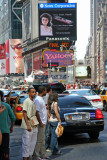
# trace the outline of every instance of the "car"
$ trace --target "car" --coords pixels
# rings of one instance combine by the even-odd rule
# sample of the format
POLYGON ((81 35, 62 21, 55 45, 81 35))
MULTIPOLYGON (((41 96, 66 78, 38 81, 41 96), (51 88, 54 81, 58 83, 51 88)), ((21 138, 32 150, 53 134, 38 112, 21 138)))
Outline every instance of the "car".
POLYGON ((36 91, 38 92, 38 87, 41 86, 45 86, 50 85, 52 89, 52 91, 54 91, 58 93, 63 93, 61 92, 65 91, 66 88, 65 87, 62 83, 58 82, 54 83, 49 83, 35 84, 33 85, 36 91))
POLYGON ((12 108, 15 103, 16 98, 19 96, 16 92, 17 91, 11 91, 9 90, 5 95, 4 93, 4 98, 7 103, 10 104, 10 105, 12 108))
POLYGON ((18 120, 22 120, 23 114, 23 103, 25 99, 29 97, 29 95, 27 94, 21 94, 23 95, 19 95, 16 99, 15 104, 13 110, 16 117, 17 122, 18 120))
POLYGON ((106 112, 107 110, 107 88, 104 88, 100 93, 100 95, 99 95, 101 98, 103 103, 103 107, 106 112))
POLYGON ((104 119, 103 114, 101 110, 97 108, 93 108, 93 107, 89 100, 88 101, 85 97, 77 95, 65 95, 67 96, 59 97, 59 98, 58 102, 60 118, 61 118, 61 123, 64 128, 64 132, 67 133, 88 133, 91 139, 97 139, 99 136, 100 131, 103 131, 104 129, 104 119))
POLYGON ((29 93, 25 90, 16 90, 16 92, 18 95, 22 94, 26 94, 29 93))
POLYGON ((76 89, 72 90, 67 90, 62 93, 65 94, 65 93, 68 94, 76 94, 86 97, 91 103, 93 107, 98 108, 102 110, 103 110, 103 105, 101 97, 95 93, 95 92, 90 89, 76 89))

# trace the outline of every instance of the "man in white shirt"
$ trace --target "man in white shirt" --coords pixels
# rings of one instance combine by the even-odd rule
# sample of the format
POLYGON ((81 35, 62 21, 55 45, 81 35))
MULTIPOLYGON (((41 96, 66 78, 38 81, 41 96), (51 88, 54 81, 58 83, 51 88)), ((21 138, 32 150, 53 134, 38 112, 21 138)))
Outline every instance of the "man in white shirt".
POLYGON ((46 87, 42 86, 41 85, 38 89, 38 95, 35 100, 36 108, 37 109, 36 114, 39 124, 38 127, 38 131, 37 142, 35 148, 34 154, 34 158, 36 158, 36 160, 39 160, 48 159, 50 158, 45 155, 46 154, 45 145, 45 128, 47 121, 47 112, 44 100, 43 101, 43 96, 45 96, 47 91, 46 92, 46 87))

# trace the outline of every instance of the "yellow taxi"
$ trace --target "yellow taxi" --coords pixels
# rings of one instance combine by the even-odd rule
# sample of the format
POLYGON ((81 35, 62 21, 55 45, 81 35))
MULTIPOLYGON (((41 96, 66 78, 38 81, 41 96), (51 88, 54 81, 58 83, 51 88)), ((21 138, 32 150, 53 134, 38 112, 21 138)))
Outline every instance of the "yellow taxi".
POLYGON ((23 114, 23 103, 25 99, 29 97, 29 95, 27 94, 21 94, 23 95, 19 95, 16 99, 16 100, 13 111, 14 111, 15 115, 17 120, 22 120, 23 114))
POLYGON ((99 95, 101 98, 103 103, 103 107, 106 112, 107 110, 107 88, 104 88, 100 93, 100 95, 99 95))

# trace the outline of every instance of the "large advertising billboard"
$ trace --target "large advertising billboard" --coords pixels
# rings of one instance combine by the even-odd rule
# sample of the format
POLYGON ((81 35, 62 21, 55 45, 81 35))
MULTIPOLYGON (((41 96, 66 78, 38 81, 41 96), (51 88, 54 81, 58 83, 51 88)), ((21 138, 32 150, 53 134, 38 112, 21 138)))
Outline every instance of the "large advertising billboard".
POLYGON ((4 44, 0 44, 0 71, 2 75, 10 73, 24 73, 24 58, 22 57, 23 49, 21 46, 22 42, 22 40, 20 39, 11 39, 7 40, 4 44))
POLYGON ((75 77, 78 78, 91 78, 91 70, 90 66, 76 66, 76 73, 75 77))
POLYGON ((42 67, 49 67, 47 66, 51 63, 54 64, 58 63, 57 67, 58 66, 60 66, 65 67, 69 65, 73 65, 73 58, 72 60, 73 55, 73 51, 72 50, 60 51, 52 51, 49 49, 47 49, 43 51, 42 54, 43 62, 42 67))
POLYGON ((6 74, 6 53, 5 42, 4 44, 0 44, 0 73, 1 75, 6 74))
POLYGON ((77 5, 76 3, 40 3, 39 6, 39 39, 42 40, 51 40, 49 41, 56 40, 63 40, 67 41, 72 40, 77 40, 77 15, 76 11, 77 5))
POLYGON ((21 46, 22 42, 22 40, 20 39, 10 39, 9 42, 9 48, 10 56, 9 54, 10 62, 10 73, 24 73, 24 57, 22 57, 23 49, 21 46))

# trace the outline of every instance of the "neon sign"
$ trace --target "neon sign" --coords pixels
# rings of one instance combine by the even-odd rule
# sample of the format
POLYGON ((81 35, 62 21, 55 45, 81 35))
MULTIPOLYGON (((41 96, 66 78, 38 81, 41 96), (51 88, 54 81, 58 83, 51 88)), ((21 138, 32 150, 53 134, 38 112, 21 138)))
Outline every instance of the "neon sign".
POLYGON ((43 60, 43 67, 48 67, 48 64, 51 63, 55 63, 55 62, 59 64, 59 66, 63 66, 61 67, 66 66, 68 65, 66 64, 70 65, 73 65, 73 61, 72 57, 73 55, 73 51, 72 50, 68 50, 64 51, 66 50, 62 51, 52 51, 48 49, 44 50, 42 54, 43 60))

